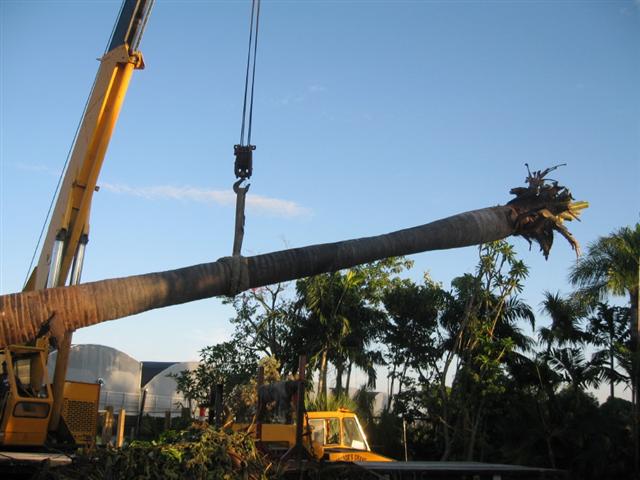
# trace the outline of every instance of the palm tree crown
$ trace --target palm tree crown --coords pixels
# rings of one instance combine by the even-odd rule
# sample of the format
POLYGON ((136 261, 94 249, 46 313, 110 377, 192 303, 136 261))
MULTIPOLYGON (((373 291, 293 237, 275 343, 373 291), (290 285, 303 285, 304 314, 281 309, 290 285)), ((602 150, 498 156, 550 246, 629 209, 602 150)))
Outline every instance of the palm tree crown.
POLYGON ((603 299, 607 294, 611 294, 620 296, 638 294, 638 289, 640 262, 640 222, 633 227, 623 227, 607 237, 602 237, 588 246, 587 254, 580 258, 570 272, 570 281, 579 287, 582 294, 592 298, 603 299))

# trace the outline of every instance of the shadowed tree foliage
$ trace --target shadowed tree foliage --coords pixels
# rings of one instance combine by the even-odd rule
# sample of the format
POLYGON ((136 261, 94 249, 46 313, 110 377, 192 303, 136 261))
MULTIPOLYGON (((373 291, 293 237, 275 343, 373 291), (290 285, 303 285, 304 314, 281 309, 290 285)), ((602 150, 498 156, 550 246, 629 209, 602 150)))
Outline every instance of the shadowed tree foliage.
POLYGON ((375 366, 383 363, 381 352, 371 346, 379 335, 383 324, 384 314, 380 308, 382 293, 391 282, 390 278, 401 271, 408 263, 402 259, 392 258, 381 261, 356 267, 345 271, 318 275, 300 280, 295 284, 301 313, 301 324, 298 330, 300 336, 306 340, 304 350, 310 357, 310 364, 319 371, 319 380, 318 391, 320 396, 327 395, 327 375, 329 362, 336 368, 336 378, 335 393, 340 396, 344 389, 342 381, 343 374, 347 372, 347 388, 350 381, 350 374, 354 364, 367 374, 369 386, 375 386, 376 376, 375 366))
POLYGON ((340 272, 319 275, 297 281, 296 287, 300 304, 306 313, 303 327, 306 331, 307 351, 313 352, 309 363, 317 369, 319 374, 318 391, 317 395, 320 401, 327 398, 328 391, 327 376, 330 360, 343 363, 346 353, 344 342, 351 332, 351 320, 355 315, 363 316, 374 312, 356 312, 356 310, 367 308, 360 293, 360 289, 363 284, 363 277, 354 270, 349 270, 344 273, 340 272))
POLYGON ((619 371, 617 365, 626 366, 628 347, 630 343, 630 309, 626 307, 611 306, 601 302, 597 306, 589 320, 588 331, 595 346, 600 347, 593 355, 594 363, 600 366, 602 376, 610 385, 610 398, 615 396, 614 385, 629 381, 630 370, 625 374, 619 371))
POLYGON ((640 401, 639 397, 640 375, 640 303, 639 299, 640 265, 640 222, 633 227, 624 227, 605 237, 601 237, 595 242, 589 245, 586 255, 580 258, 570 273, 570 279, 578 288, 577 295, 587 301, 593 302, 604 299, 609 295, 627 296, 631 307, 631 370, 632 400, 634 405, 635 451, 634 463, 636 476, 640 476, 640 401))
POLYGON ((208 405, 212 389, 217 384, 224 384, 228 392, 237 385, 248 382, 255 373, 259 358, 243 343, 236 341, 229 341, 203 348, 200 352, 200 361, 195 370, 184 370, 176 374, 169 374, 176 382, 178 392, 182 393, 189 404, 189 409, 193 408, 192 402, 208 405))
POLYGON ((581 329, 580 323, 586 315, 586 309, 582 304, 571 297, 567 298, 562 297, 559 292, 552 294, 546 290, 543 294, 542 308, 542 312, 548 315, 551 319, 551 325, 548 327, 541 327, 538 331, 538 336, 541 343, 545 344, 547 353, 549 353, 554 345, 561 346, 581 344, 589 340, 590 336, 585 331, 581 329))
POLYGON ((504 241, 480 246, 478 266, 474 274, 465 274, 453 280, 451 292, 446 292, 427 277, 423 285, 416 285, 407 280, 398 283, 386 294, 385 303, 390 317, 386 340, 392 380, 397 377, 401 387, 407 391, 397 393, 393 411, 388 404, 386 411, 416 417, 425 416, 434 432, 433 438, 441 448, 440 459, 476 459, 484 443, 487 429, 486 419, 487 413, 499 399, 505 384, 506 366, 515 352, 525 352, 531 349, 531 340, 520 330, 519 323, 523 320, 533 324, 534 318, 531 309, 517 297, 528 271, 523 262, 518 260, 512 247, 504 241))
MULTIPOLYGON (((423 363, 422 373, 410 372, 417 381, 407 383, 402 393, 396 395, 393 409, 383 413, 379 422, 374 425, 372 438, 385 442, 384 451, 397 457, 402 452, 399 440, 402 416, 410 421, 409 453, 412 459, 436 460, 440 458, 463 459, 566 469, 572 479, 600 479, 631 478, 633 453, 632 412, 630 402, 612 399, 600 406, 589 391, 603 379, 603 366, 596 355, 589 360, 585 355, 586 348, 608 341, 599 337, 608 335, 601 324, 586 332, 579 327, 586 310, 571 299, 546 293, 548 311, 553 313, 552 325, 546 329, 549 346, 541 341, 539 352, 534 351, 535 342, 520 329, 526 321, 534 327, 532 311, 517 297, 519 281, 527 270, 516 262, 501 275, 497 274, 502 256, 509 259, 509 251, 493 245, 481 248, 481 260, 476 273, 463 275, 452 282, 453 290, 446 295, 445 308, 437 312, 437 326, 429 337, 418 336, 431 346, 442 345, 441 350, 433 355, 422 344, 418 361, 423 363), (455 352, 452 364, 453 380, 438 385, 450 352, 455 352), (491 334, 496 313, 501 317, 491 334)), ((411 297, 419 289, 409 281, 404 281, 403 295, 393 292, 400 307, 406 307, 406 315, 426 310, 434 304, 411 307, 411 297)), ((388 336, 390 351, 405 346, 406 338, 388 336)), ((617 370, 624 371, 630 364, 617 350, 617 370)), ((390 322, 395 322, 402 310, 389 303, 390 322)), ((416 332, 415 325, 407 322, 405 331, 416 332)))
POLYGON ((407 279, 395 282, 387 291, 384 298, 384 305, 387 312, 387 320, 382 339, 386 347, 386 359, 390 368, 389 377, 388 400, 385 408, 387 412, 391 409, 394 396, 396 381, 398 384, 398 394, 401 394, 405 386, 411 383, 411 378, 407 376, 410 370, 416 371, 420 382, 430 381, 432 372, 429 366, 434 364, 443 354, 442 343, 438 337, 438 318, 444 306, 446 294, 442 288, 425 275, 423 285, 416 284, 407 279))
POLYGON ((569 347, 559 349, 553 349, 548 357, 548 361, 551 367, 561 375, 562 380, 566 383, 575 391, 582 390, 591 387, 597 388, 599 386, 600 374, 599 368, 591 362, 587 361, 581 348, 569 347))
POLYGON ((260 356, 272 356, 278 360, 283 374, 296 374, 298 363, 298 355, 303 352, 298 348, 297 329, 301 320, 299 310, 295 300, 291 295, 289 284, 278 283, 274 285, 249 290, 224 301, 234 307, 236 314, 230 321, 235 326, 234 340, 247 346, 249 350, 260 356))
POLYGON ((514 350, 526 351, 530 346, 530 341, 519 329, 518 322, 522 320, 529 322, 533 328, 535 321, 533 312, 518 296, 523 287, 523 283, 528 274, 528 268, 517 256, 512 246, 502 241, 481 246, 479 250, 479 262, 475 275, 466 275, 453 281, 456 293, 443 317, 443 323, 450 332, 446 341, 450 350, 458 358, 450 395, 457 408, 444 431, 449 433, 443 458, 455 448, 461 449, 463 458, 471 461, 477 454, 477 448, 484 435, 487 412, 504 391, 504 381, 505 365, 514 350))

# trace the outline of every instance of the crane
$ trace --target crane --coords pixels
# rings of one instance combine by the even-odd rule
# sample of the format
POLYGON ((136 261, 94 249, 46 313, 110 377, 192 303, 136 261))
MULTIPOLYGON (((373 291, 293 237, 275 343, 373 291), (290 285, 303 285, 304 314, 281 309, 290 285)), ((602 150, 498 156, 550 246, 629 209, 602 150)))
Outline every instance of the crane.
MULTIPOLYGON (((89 237, 89 220, 93 193, 98 190, 97 181, 133 72, 145 67, 143 56, 138 48, 155 0, 124 0, 108 45, 102 58, 69 155, 37 263, 23 289, 29 291, 80 283, 85 250, 89 237)), ((3 369, 2 396, 0 400, 0 446, 44 445, 48 432, 57 433, 61 431, 61 417, 67 431, 76 443, 92 442, 95 432, 96 414, 90 414, 98 409, 99 385, 65 381, 66 373, 73 332, 55 332, 54 322, 41 331, 37 340, 29 345, 10 345, 0 351, 3 369), (58 351, 52 383, 48 380, 47 363, 50 340, 57 337, 55 344, 58 351)))

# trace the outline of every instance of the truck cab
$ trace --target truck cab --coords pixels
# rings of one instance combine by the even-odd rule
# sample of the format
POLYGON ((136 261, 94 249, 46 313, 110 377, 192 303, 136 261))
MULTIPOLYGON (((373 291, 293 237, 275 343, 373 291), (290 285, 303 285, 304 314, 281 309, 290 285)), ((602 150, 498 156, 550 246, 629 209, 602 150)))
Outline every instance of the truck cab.
POLYGON ((312 445, 321 447, 322 455, 318 457, 332 462, 339 461, 355 462, 360 461, 368 461, 385 462, 394 460, 372 452, 356 414, 346 409, 340 409, 336 411, 307 412, 307 421, 310 431, 312 445))
MULTIPOLYGON (((394 460, 372 452, 360 423, 355 413, 346 409, 340 409, 336 411, 314 411, 305 413, 305 418, 303 440, 303 446, 315 459, 333 462, 389 462, 394 460)), ((285 453, 295 445, 296 431, 296 424, 289 424, 264 423, 259 425, 233 424, 233 430, 248 430, 256 437, 256 430, 260 431, 259 440, 262 446, 275 456, 279 456, 285 453)))

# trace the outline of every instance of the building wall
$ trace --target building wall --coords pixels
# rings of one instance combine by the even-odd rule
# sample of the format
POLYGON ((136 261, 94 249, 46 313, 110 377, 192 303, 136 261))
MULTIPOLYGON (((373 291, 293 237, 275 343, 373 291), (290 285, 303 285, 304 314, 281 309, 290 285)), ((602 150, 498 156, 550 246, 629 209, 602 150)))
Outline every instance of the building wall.
MULTIPOLYGON (((142 362, 121 351, 107 346, 86 344, 88 345, 72 345, 67 374, 67 380, 79 382, 95 383, 101 380, 100 409, 111 406, 116 410, 124 408, 129 415, 138 414, 140 407, 143 388, 147 388, 147 397, 145 403, 145 413, 161 416, 169 409, 175 415, 180 414, 180 407, 184 402, 182 395, 176 394, 176 381, 165 376, 169 373, 177 373, 185 369, 197 367, 197 362, 185 362, 175 364, 153 377, 145 386, 141 387, 142 362)), ((48 369, 50 379, 52 379, 58 352, 52 352, 49 357, 48 369)))
POLYGON ((192 370, 198 367, 198 362, 180 362, 174 364, 153 377, 143 388, 147 390, 147 398, 145 404, 145 412, 155 415, 163 415, 165 411, 170 410, 173 412, 179 411, 182 406, 187 407, 188 406, 182 395, 175 392, 176 388, 176 381, 167 375, 172 374, 177 374, 185 370, 192 370))

